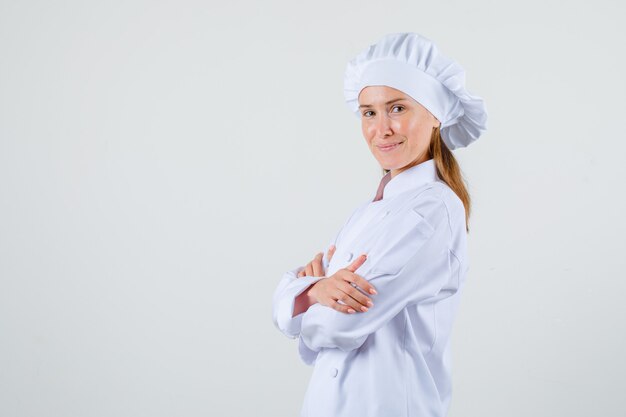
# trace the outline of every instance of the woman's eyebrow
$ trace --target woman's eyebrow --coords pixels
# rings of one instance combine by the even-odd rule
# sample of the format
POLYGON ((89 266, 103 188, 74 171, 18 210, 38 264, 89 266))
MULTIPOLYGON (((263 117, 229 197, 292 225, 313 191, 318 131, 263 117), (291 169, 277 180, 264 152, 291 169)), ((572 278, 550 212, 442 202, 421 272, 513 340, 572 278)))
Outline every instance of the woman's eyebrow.
MULTIPOLYGON (((387 105, 393 103, 397 101, 403 100, 407 100, 404 98, 398 98, 391 100, 385 103, 385 105, 387 105)), ((368 104, 363 104, 359 106, 359 108, 370 107, 372 107, 372 105, 368 104)))

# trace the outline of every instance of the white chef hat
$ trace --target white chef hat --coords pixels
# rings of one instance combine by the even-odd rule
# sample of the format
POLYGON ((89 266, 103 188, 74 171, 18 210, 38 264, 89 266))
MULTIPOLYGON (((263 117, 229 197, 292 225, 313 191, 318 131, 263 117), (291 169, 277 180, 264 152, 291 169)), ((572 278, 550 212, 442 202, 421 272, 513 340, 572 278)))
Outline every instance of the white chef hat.
POLYGON ((358 96, 362 89, 371 85, 385 85, 399 90, 410 96, 431 112, 441 123, 440 129, 442 138, 450 149, 465 147, 476 140, 486 129, 487 115, 483 99, 469 93, 465 87, 465 70, 455 61, 441 53, 432 41, 416 33, 393 33, 384 36, 375 44, 371 45, 349 62, 346 68, 344 79, 344 94, 346 102, 352 111, 360 118, 358 96))

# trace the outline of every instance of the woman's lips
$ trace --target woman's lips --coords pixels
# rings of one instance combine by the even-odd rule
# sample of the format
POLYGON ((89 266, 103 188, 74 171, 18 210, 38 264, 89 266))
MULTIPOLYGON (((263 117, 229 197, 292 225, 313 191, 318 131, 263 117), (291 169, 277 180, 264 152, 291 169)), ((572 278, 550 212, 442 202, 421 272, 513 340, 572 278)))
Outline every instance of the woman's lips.
POLYGON ((379 150, 382 152, 387 152, 395 150, 401 144, 405 142, 401 142, 392 145, 378 146, 379 150))

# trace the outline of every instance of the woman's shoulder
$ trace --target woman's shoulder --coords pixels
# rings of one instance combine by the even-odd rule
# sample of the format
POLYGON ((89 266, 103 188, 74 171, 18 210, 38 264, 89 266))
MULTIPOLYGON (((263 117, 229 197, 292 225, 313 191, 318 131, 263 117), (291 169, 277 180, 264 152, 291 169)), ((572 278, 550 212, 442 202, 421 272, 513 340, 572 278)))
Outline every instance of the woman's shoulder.
POLYGON ((465 222, 465 209, 462 201, 454 191, 443 181, 437 180, 420 189, 414 196, 411 208, 426 219, 444 216, 447 217, 449 225, 465 222))
POLYGON ((448 185, 448 184, 440 180, 438 180, 430 183, 425 186, 415 190, 415 192, 410 196, 416 205, 435 204, 439 203, 439 205, 444 204, 453 207, 462 207, 463 205, 462 201, 448 185))

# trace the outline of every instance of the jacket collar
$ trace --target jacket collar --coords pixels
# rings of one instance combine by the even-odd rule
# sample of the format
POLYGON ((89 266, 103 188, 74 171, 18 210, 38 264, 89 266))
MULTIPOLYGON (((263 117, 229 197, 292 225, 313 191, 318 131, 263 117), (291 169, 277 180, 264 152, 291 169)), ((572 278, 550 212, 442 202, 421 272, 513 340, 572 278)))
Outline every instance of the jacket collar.
POLYGON ((376 195, 372 201, 387 200, 403 192, 418 188, 425 184, 433 182, 439 179, 436 170, 434 159, 430 159, 405 170, 391 178, 391 171, 384 175, 380 182, 376 195))

